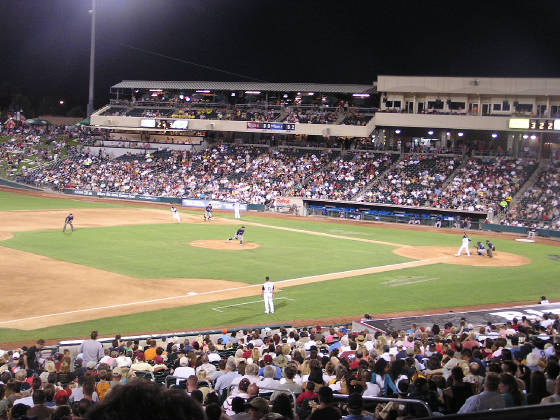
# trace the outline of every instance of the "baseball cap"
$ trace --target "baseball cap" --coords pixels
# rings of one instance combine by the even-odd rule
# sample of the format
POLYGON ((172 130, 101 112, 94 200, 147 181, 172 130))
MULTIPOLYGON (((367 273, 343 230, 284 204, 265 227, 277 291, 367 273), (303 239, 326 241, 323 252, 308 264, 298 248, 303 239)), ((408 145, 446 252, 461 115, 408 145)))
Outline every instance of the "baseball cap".
POLYGON ((122 376, 122 371, 120 367, 115 367, 112 371, 112 375, 115 376, 122 376))
POLYGON ((54 397, 54 401, 56 405, 63 405, 67 404, 68 401, 72 391, 68 388, 65 390, 61 390, 57 391, 54 397))
POLYGON ((87 368, 90 369, 95 369, 96 366, 96 362, 92 361, 88 361, 86 365, 87 368))
POLYGON ((20 353, 18 352, 14 352, 12 356, 12 358, 17 359, 21 358, 20 357, 20 353))
POLYGON ((273 361, 273 359, 271 355, 270 354, 266 354, 263 359, 264 363, 269 364, 271 364, 273 361))

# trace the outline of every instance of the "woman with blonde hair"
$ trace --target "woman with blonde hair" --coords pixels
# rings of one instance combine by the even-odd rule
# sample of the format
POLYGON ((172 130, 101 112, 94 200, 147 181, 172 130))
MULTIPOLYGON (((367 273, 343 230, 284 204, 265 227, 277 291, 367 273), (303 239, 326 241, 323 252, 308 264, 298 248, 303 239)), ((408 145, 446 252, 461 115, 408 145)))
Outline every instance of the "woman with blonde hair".
POLYGON ((70 365, 67 360, 63 360, 60 366, 59 372, 57 374, 57 383, 60 383, 62 387, 65 387, 74 379, 72 374, 71 371, 70 365))

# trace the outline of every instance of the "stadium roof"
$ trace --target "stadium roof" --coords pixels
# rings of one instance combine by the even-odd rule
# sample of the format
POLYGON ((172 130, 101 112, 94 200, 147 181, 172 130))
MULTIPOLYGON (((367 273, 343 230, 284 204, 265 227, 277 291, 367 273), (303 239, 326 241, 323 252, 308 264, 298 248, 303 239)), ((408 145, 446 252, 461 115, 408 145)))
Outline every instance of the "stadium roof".
POLYGON ((308 83, 277 83, 255 82, 228 82, 206 81, 153 81, 131 80, 125 80, 111 87, 113 88, 134 89, 147 89, 202 90, 225 91, 243 91, 248 90, 270 92, 308 92, 331 93, 376 93, 376 88, 374 84, 369 85, 365 84, 330 84, 308 83))

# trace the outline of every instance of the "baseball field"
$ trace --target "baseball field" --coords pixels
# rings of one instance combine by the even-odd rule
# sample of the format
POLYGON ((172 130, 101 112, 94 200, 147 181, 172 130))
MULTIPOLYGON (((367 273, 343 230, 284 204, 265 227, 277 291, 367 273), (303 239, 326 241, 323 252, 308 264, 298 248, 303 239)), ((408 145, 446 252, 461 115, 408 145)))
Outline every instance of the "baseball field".
POLYGON ((217 327, 310 322, 334 322, 359 318, 362 314, 396 313, 536 301, 542 295, 559 300, 560 249, 552 242, 528 243, 517 242, 513 236, 470 231, 472 256, 454 257, 461 243, 462 232, 427 228, 309 218, 281 217, 258 213, 245 213, 239 222, 229 213, 217 213, 211 222, 203 222, 202 210, 180 209, 182 223, 175 223, 168 206, 105 200, 86 200, 53 195, 19 192, 5 188, 0 191, 0 281, 2 291, 2 309, 0 313, 0 343, 11 343, 38 339, 82 338, 95 328, 103 335, 195 330, 217 327), (276 283, 275 314, 265 315, 259 286, 267 275, 276 283), (491 237, 496 247, 494 258, 476 256, 474 245, 491 237), (244 244, 226 241, 242 224, 246 226, 244 244), (64 218, 72 211, 75 231, 62 232, 64 218))

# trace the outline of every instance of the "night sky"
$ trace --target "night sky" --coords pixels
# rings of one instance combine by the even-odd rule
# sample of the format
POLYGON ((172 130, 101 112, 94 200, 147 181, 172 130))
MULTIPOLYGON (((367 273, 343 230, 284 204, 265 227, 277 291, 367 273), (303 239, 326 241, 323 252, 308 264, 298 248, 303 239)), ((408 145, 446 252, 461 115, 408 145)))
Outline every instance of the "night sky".
MULTIPOLYGON (((373 1, 237 0, 97 0, 96 108, 108 102, 108 87, 124 79, 173 80, 251 80, 170 60, 124 46, 127 45, 229 71, 252 78, 272 82, 370 83, 380 74, 462 76, 505 76, 560 77, 560 1, 450 1, 446 2, 410 1, 373 1)), ((5 106, 6 97, 21 92, 35 100, 44 96, 64 98, 69 106, 86 104, 88 87, 91 0, 1 0, 0 5, 2 41, 0 88, 5 106)))

